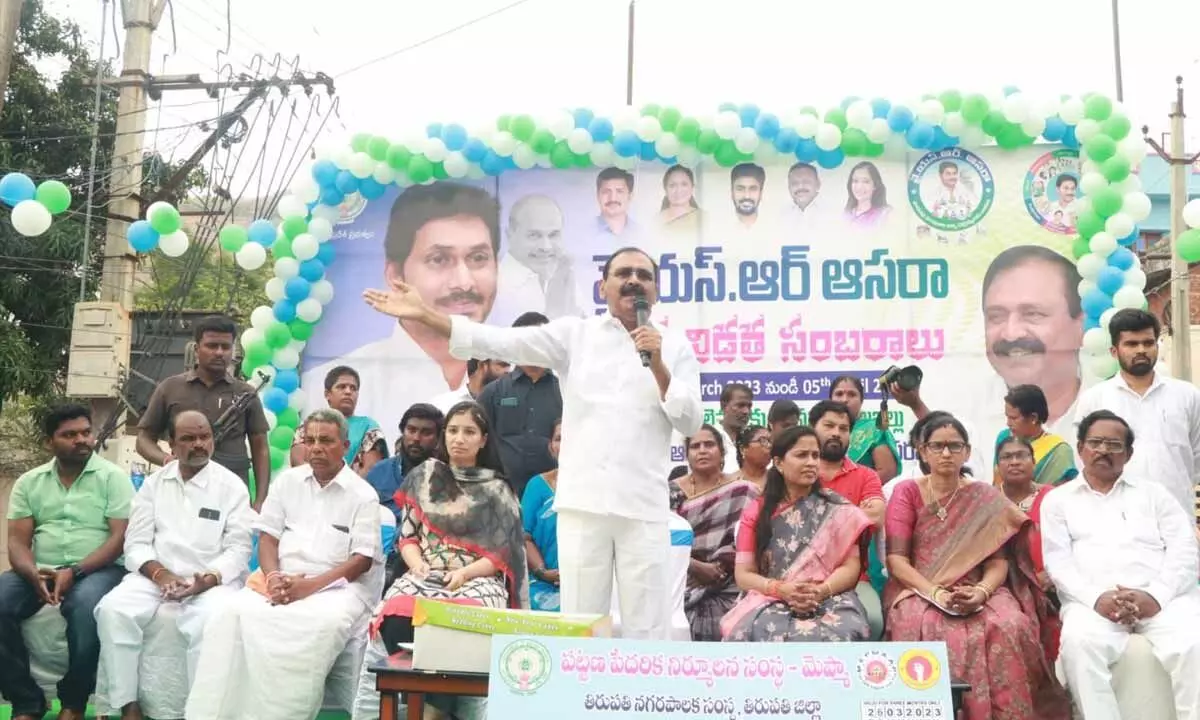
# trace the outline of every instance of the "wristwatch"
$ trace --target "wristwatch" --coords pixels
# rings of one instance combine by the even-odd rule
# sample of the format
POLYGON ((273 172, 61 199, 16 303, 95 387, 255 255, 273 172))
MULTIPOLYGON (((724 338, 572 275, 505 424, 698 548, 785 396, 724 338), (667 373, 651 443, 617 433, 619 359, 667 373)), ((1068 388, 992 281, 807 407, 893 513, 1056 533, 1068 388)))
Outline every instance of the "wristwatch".
POLYGON ((79 563, 72 565, 64 565, 54 568, 57 570, 70 570, 73 575, 73 580, 77 581, 83 579, 87 574, 79 563))

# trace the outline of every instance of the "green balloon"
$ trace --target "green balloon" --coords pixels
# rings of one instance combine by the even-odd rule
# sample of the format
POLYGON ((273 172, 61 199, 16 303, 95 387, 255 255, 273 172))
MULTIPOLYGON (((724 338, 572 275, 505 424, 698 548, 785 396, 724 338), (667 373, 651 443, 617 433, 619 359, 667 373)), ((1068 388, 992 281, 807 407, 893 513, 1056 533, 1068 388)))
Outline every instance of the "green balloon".
POLYGON ((998 146, 1007 150, 1018 148, 1024 143, 1026 136, 1019 125, 1012 123, 1006 123, 995 135, 998 146))
POLYGON ((285 237, 289 239, 293 239, 299 235, 308 231, 308 223, 303 217, 291 217, 284 220, 281 226, 285 237))
POLYGON ((1093 211, 1102 218, 1108 218, 1120 211, 1123 201, 1122 195, 1116 190, 1111 187, 1104 187, 1091 194, 1092 206, 1093 211))
POLYGON ((1090 252, 1090 245, 1088 240, 1081 236, 1077 236, 1073 241, 1071 250, 1074 259, 1077 260, 1090 252))
POLYGON ((564 140, 554 145, 549 154, 551 163, 555 168, 564 169, 574 166, 574 155, 564 140))
POLYGON ((437 162, 432 164, 432 174, 434 179, 439 180, 445 180, 449 178, 449 174, 446 170, 443 162, 437 162))
POLYGON ((1112 114, 1112 102, 1106 96, 1098 94, 1092 94, 1086 98, 1084 106, 1084 117, 1100 122, 1105 120, 1112 114))
POLYGON ((248 234, 246 229, 242 227, 234 225, 223 227, 218 236, 220 247, 227 252, 235 253, 245 246, 248 241, 248 234))
POLYGON ((1115 155, 1101 164, 1101 172, 1108 181, 1112 183, 1118 183, 1124 180, 1130 175, 1131 169, 1131 165, 1128 159, 1120 155, 1115 155))
POLYGON ((690 144, 696 144, 701 132, 701 127, 699 121, 691 117, 687 117, 680 120, 675 128, 675 134, 681 143, 690 144))
POLYGON ((640 113, 643 116, 648 116, 657 117, 661 110, 661 105, 650 103, 642 106, 640 113))
POLYGON ((1132 127, 1131 122, 1127 116, 1120 114, 1113 114, 1101 123, 1101 129, 1104 134, 1118 141, 1124 139, 1129 133, 1132 127))
POLYGON ((153 211, 148 219, 151 227, 161 235, 169 235, 179 230, 182 225, 182 220, 178 210, 174 207, 169 205, 158 205, 153 211))
POLYGON ((838 127, 842 130, 845 130, 847 126, 847 121, 845 113, 841 108, 832 108, 826 112, 824 118, 825 121, 838 127))
POLYGON ((287 345, 292 339, 290 331, 286 324, 276 321, 272 321, 264 331, 264 335, 267 345, 272 349, 278 349, 287 345))
POLYGON ((271 246, 271 254, 275 259, 288 258, 294 258, 294 253, 292 247, 292 240, 285 236, 278 236, 271 246))
POLYGON ((533 134, 528 144, 533 150, 539 154, 549 154, 554 147, 556 142, 554 135, 548 129, 538 129, 533 134))
POLYGON ((974 124, 980 124, 988 114, 990 107, 988 99, 983 94, 973 93, 963 98, 960 111, 965 121, 974 124))
POLYGON ((53 215, 60 214, 69 208, 71 200, 71 194, 69 188, 63 183, 57 180, 48 180, 38 186, 36 192, 36 200, 41 204, 53 215))
POLYGON ((842 137, 841 148, 845 155, 850 156, 856 156, 863 155, 869 142, 868 138, 862 131, 855 128, 849 128, 843 132, 842 137))
POLYGON ((682 118, 681 112, 677 109, 673 107, 665 107, 659 112, 658 117, 661 126, 664 131, 670 132, 674 132, 678 126, 682 118))
POLYGON ((403 145, 396 144, 390 146, 387 152, 386 161, 394 170, 407 171, 408 165, 412 155, 411 151, 403 145))
POLYGON ((706 154, 714 154, 722 141, 716 131, 710 128, 702 130, 699 134, 696 142, 696 146, 699 151, 706 154))
POLYGON ((590 155, 587 152, 582 154, 578 154, 574 156, 573 161, 574 166, 580 168, 588 168, 592 167, 592 163, 590 155))
POLYGON ((280 449, 274 447, 270 447, 270 462, 272 471, 277 471, 283 469, 288 460, 289 455, 289 451, 280 449))
POLYGON ((1106 220, 1094 211, 1087 211, 1082 213, 1077 217, 1076 228, 1082 238, 1085 242, 1089 241, 1095 234, 1104 230, 1106 220))
POLYGON ((278 425, 268 433, 268 437, 269 443, 272 448, 287 451, 291 449, 295 429, 280 425, 278 425))
POLYGON ((1200 262, 1200 228, 1194 228, 1185 231, 1179 235, 1176 241, 1176 247, 1179 257, 1190 263, 1195 262, 1200 262))
POLYGON ((300 319, 295 319, 288 323, 288 327, 292 337, 297 340, 304 342, 308 341, 312 336, 314 329, 314 324, 305 321, 300 319))
POLYGON ((1088 158, 1097 163, 1102 163, 1112 157, 1116 154, 1117 148, 1115 141, 1110 137, 1102 133, 1099 133, 1088 139, 1082 146, 1088 158))
POLYGON ((964 99, 962 93, 956 90, 946 90, 938 98, 942 104, 946 112, 961 111, 964 99))
POLYGON ((418 184, 426 182, 433 177, 433 166, 431 162, 422 155, 413 155, 409 160, 407 167, 407 172, 410 178, 413 182, 418 184))
POLYGON ((383 162, 387 160, 391 144, 387 139, 381 136, 374 136, 369 141, 365 152, 376 161, 383 162))
POLYGON ((731 167, 737 164, 741 161, 742 155, 731 140, 721 140, 714 152, 714 157, 719 165, 723 167, 731 167))
POLYGON ((816 107, 812 106, 805 106, 799 109, 799 114, 806 114, 811 115, 815 117, 821 117, 820 113, 816 107))
POLYGON ((269 364, 273 354, 269 345, 265 342, 259 341, 243 348, 245 354, 242 363, 242 367, 254 368, 269 364))
POLYGON ((530 115, 523 114, 514 116, 509 126, 509 132, 519 141, 528 143, 537 128, 534 120, 530 115))
POLYGON ((985 115, 981 121, 981 126, 985 133, 996 138, 1009 124, 1002 112, 998 110, 989 110, 985 115))
POLYGON ((496 125, 497 129, 501 131, 510 131, 512 119, 513 119, 511 115, 505 114, 497 118, 496 125))
POLYGON ((287 427, 293 431, 300 426, 300 418, 299 414, 294 408, 288 407, 276 415, 277 427, 287 427))
POLYGON ((371 135, 364 133, 358 133, 353 136, 351 140, 351 147, 354 152, 366 152, 371 139, 371 135))
POLYGON ((884 144, 868 142, 863 154, 865 157, 874 158, 882 157, 886 149, 884 144))

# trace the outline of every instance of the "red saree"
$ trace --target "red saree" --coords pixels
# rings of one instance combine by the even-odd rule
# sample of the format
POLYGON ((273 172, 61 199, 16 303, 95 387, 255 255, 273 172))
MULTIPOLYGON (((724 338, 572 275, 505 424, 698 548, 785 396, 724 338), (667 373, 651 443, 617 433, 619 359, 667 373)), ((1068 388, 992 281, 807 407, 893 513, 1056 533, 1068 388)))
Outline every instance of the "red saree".
POLYGON ((896 641, 945 641, 953 677, 972 686, 964 701, 966 720, 1064 720, 1070 717, 1066 696, 1054 679, 1044 649, 1058 624, 1045 595, 1038 588, 1028 546, 1030 522, 1004 495, 985 483, 969 482, 948 506, 945 522, 937 518, 934 505, 925 505, 917 480, 905 480, 897 484, 886 514, 887 553, 906 556, 916 570, 933 583, 948 588, 961 582, 976 583, 983 578, 983 563, 997 554, 1009 560, 1009 579, 991 595, 980 611, 967 617, 953 617, 893 579, 885 589, 883 601, 887 618, 885 639, 896 641))

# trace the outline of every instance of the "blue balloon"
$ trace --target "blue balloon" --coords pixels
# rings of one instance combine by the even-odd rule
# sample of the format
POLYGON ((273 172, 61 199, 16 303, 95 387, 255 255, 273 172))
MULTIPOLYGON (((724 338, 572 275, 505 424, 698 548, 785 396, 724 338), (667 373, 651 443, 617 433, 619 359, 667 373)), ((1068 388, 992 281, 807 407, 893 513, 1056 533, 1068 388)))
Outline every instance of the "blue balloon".
POLYGON ((950 137, 940 125, 933 126, 934 139, 930 146, 931 149, 937 151, 951 147, 949 143, 950 137))
POLYGON ((442 123, 438 123, 434 122, 427 125, 426 132, 428 137, 432 138, 437 137, 441 137, 443 127, 442 123))
POLYGON ((298 373, 292 369, 277 369, 273 382, 274 387, 284 392, 289 394, 299 388, 300 381, 298 373))
POLYGON ((1113 299, 1111 295, 1101 290, 1098 287, 1085 294, 1081 300, 1081 304, 1083 309, 1089 316, 1098 318, 1107 310, 1113 306, 1113 299))
POLYGON ((1135 226, 1134 230, 1128 235, 1117 240, 1119 244, 1124 247, 1128 247, 1134 245, 1138 240, 1140 236, 1140 227, 1135 226))
POLYGON ((270 247, 274 242, 277 237, 277 232, 275 227, 270 221, 263 219, 259 219, 250 224, 247 231, 250 241, 265 247, 270 247))
POLYGON ((841 165, 845 159, 844 153, 840 148, 836 148, 830 151, 819 150, 816 160, 821 167, 827 169, 832 169, 841 165))
POLYGON ((657 159, 656 143, 648 142, 642 142, 638 152, 639 158, 644 161, 653 161, 657 159))
POLYGON ((1066 132, 1068 126, 1058 116, 1047 118, 1045 128, 1042 133, 1042 137, 1048 141, 1053 142, 1061 142, 1066 132))
POLYGON ((855 96, 848 96, 842 100, 840 104, 840 108, 844 111, 848 109, 850 105, 862 98, 855 96))
POLYGON ((480 162, 481 169, 489 176, 496 176, 501 174, 506 168, 504 159, 492 150, 488 150, 488 152, 480 162))
POLYGON ((777 150, 781 153, 789 154, 795 151, 800 140, 799 136, 796 131, 790 128, 781 128, 774 138, 774 144, 777 150))
POLYGON ((323 278, 325 271, 325 266, 319 259, 314 258, 301 262, 299 268, 299 277, 311 283, 315 283, 323 278))
POLYGON ((359 191, 360 180, 348 171, 344 170, 339 172, 334 184, 337 190, 344 194, 351 194, 359 191))
POLYGON ((290 300, 285 298, 276 302, 273 307, 273 312, 275 319, 282 323, 287 323, 295 319, 296 315, 296 304, 290 300))
POLYGON ((367 177, 359 181, 359 192, 365 200, 374 200, 383 196, 388 188, 371 177, 367 177))
POLYGON ((1110 265, 1101 270, 1096 279, 1096 285, 1099 290, 1109 295, 1113 295, 1124 286, 1124 270, 1110 265))
POLYGON ((326 267, 333 263, 336 257, 336 252, 332 242, 327 241, 319 244, 318 252, 315 259, 319 261, 326 267))
POLYGON ((1004 87, 1003 92, 1004 96, 1007 97, 1017 93, 1021 92, 1018 86, 1009 85, 1004 87))
POLYGON ((660 155, 659 161, 668 166, 672 166, 678 163, 678 159, 676 156, 666 157, 661 157, 660 155))
POLYGON ((500 156, 503 164, 503 169, 506 171, 519 169, 514 159, 510 156, 500 156))
POLYGON ((812 163, 817 160, 820 150, 813 139, 809 138, 799 138, 794 154, 799 162, 812 163))
POLYGON ((1100 327, 1099 319, 1090 316, 1086 316, 1083 328, 1085 332, 1091 329, 1100 327))
POLYGON ((1080 147, 1080 143, 1077 139, 1074 126, 1068 126, 1063 135, 1061 142, 1065 147, 1078 150, 1080 147))
POLYGON ((5 174, 0 180, 0 200, 12 207, 25 200, 35 199, 36 187, 33 181, 27 175, 17 172, 5 174))
POLYGON ((335 207, 339 206, 344 201, 344 193, 333 186, 329 186, 322 189, 319 202, 323 205, 335 207))
POLYGON ((160 234, 152 227, 148 221, 142 220, 138 220, 130 225, 127 234, 127 239, 132 248, 140 253, 146 253, 152 251, 158 246, 160 239, 160 234))
POLYGON ((298 303, 309 296, 311 288, 309 281, 301 277, 295 277, 288 280, 285 285, 285 294, 287 299, 294 303, 298 303))
POLYGON ((728 102, 724 102, 718 105, 718 112, 725 112, 729 111, 734 112, 738 112, 739 109, 736 103, 728 102))
POLYGON ((894 132, 900 133, 905 132, 912 126, 914 119, 914 115, 912 111, 903 106, 894 106, 889 111, 887 115, 887 120, 889 128, 894 132))
POLYGON ((611 121, 602 117, 594 117, 588 124, 587 129, 595 142, 602 142, 607 141, 613 138, 613 125, 611 121))
POLYGON ((486 155, 489 149, 487 145, 481 140, 477 138, 471 138, 465 145, 462 151, 465 158, 470 161, 476 163, 481 162, 486 155))
POLYGON ((288 406, 288 393, 278 387, 272 387, 262 394, 262 403, 265 408, 277 414, 285 410, 288 406))
POLYGON ((455 151, 461 151, 468 141, 468 133, 466 129, 460 125, 452 123, 446 125, 442 128, 441 137, 448 150, 455 151))
POLYGON ((336 180, 339 170, 335 163, 329 160, 318 160, 312 167, 312 175, 314 180, 322 187, 332 186, 336 180))
POLYGON ((1137 261, 1136 255, 1131 251, 1125 247, 1119 247, 1108 256, 1108 262, 1109 266, 1117 269, 1123 273, 1133 267, 1137 261))
POLYGON ((737 110, 743 127, 754 127, 757 120, 761 112, 758 106, 749 103, 741 106, 737 110))
POLYGON ((627 130, 615 134, 612 141, 614 152, 618 155, 624 157, 632 157, 639 154, 641 149, 641 141, 635 132, 627 130))
POLYGON ((936 138, 936 133, 933 126, 923 121, 916 121, 910 125, 906 133, 907 140, 910 146, 917 149, 927 149, 931 147, 936 138))
POLYGON ((892 106, 890 101, 884 98, 875 98, 870 101, 874 117, 883 119, 887 118, 892 106))
POLYGON ((780 132, 781 124, 778 117, 769 113, 764 113, 759 116, 754 125, 755 132, 763 139, 769 140, 774 138, 780 132))
POLYGON ((587 129, 595 116, 594 112, 592 110, 585 108, 579 108, 573 111, 574 122, 576 128, 587 129))

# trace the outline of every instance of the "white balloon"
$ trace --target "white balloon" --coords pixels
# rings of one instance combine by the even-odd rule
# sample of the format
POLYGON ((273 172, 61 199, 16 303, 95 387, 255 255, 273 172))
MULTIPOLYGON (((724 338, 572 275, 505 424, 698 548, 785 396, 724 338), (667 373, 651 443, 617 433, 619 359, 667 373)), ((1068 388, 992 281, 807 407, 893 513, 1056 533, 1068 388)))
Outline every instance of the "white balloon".
POLYGON ((307 404, 307 394, 304 388, 298 388, 298 389, 289 394, 288 405, 299 413, 303 411, 307 404))
POLYGON ((837 126, 830 123, 822 123, 818 129, 815 136, 815 143, 821 150, 832 151, 840 146, 842 134, 840 129, 837 126))
POLYGON ((1009 122, 1016 123, 1023 123, 1030 115, 1030 101, 1021 93, 1015 93, 1005 98, 1002 105, 1002 111, 1005 117, 1009 122))
POLYGON ((1112 377, 1119 369, 1119 362, 1111 355, 1095 355, 1087 357, 1087 368, 1092 375, 1102 379, 1107 379, 1112 377))
POLYGON ((481 180, 487 177, 486 173, 477 164, 472 164, 468 171, 467 178, 473 180, 481 180))
POLYGON ((394 183, 396 179, 396 174, 394 169, 386 163, 382 162, 376 164, 372 174, 373 179, 377 182, 386 186, 394 183))
POLYGON ((564 111, 560 111, 551 115, 544 123, 554 137, 559 141, 565 140, 575 128, 575 124, 573 115, 564 111))
POLYGON ((801 138, 810 139, 814 137, 821 125, 821 120, 812 114, 804 113, 799 116, 795 122, 794 129, 801 138))
POLYGON ((613 118, 613 126, 615 131, 635 130, 640 116, 639 111, 635 108, 627 106, 618 110, 613 118))
POLYGON ((1079 181, 1080 189, 1086 195, 1091 195, 1102 189, 1108 185, 1108 181, 1101 173, 1095 172, 1088 172, 1083 174, 1079 181))
POLYGON ((354 177, 361 179, 368 177, 374 172, 375 162, 366 152, 359 152, 352 155, 347 168, 354 177))
POLYGON ((1114 307, 1106 310, 1102 313, 1098 320, 1100 327, 1107 331, 1111 320, 1118 310, 1118 308, 1114 307))
POLYGON ((45 206, 33 199, 28 199, 20 202, 12 209, 10 217, 11 223, 16 231, 23 236, 32 237, 41 235, 49 229, 52 223, 52 216, 45 206))
POLYGON ((174 207, 168 202, 162 201, 158 201, 150 204, 147 208, 144 218, 149 220, 158 209, 165 207, 174 207))
POLYGON ((677 156, 680 149, 681 145, 676 135, 670 132, 664 132, 655 143, 656 147, 656 151, 661 157, 668 158, 677 156))
POLYGON ((1152 203, 1149 197, 1143 192, 1140 191, 1126 194, 1123 199, 1121 210, 1137 223, 1146 220, 1149 216, 1152 210, 1152 203))
POLYGON ((660 122, 656 117, 650 116, 644 116, 638 119, 635 131, 640 139, 644 142, 654 142, 660 137, 663 131, 660 122))
POLYGON ((1075 134, 1080 143, 1085 143, 1101 131, 1099 123, 1089 118, 1085 118, 1076 125, 1075 134))
POLYGON ((1098 287, 1094 281, 1085 278, 1080 280, 1077 287, 1078 289, 1078 295, 1082 298, 1098 287))
POLYGON ((247 328, 242 333, 240 337, 240 343, 243 349, 260 342, 265 342, 265 335, 263 331, 256 327, 252 326, 247 328))
POLYGON ((1114 237, 1119 239, 1127 236, 1134 230, 1135 224, 1134 220, 1126 213, 1120 212, 1106 219, 1105 227, 1105 231, 1114 237))
POLYGON ((273 277, 265 283, 265 293, 269 300, 273 302, 277 302, 283 299, 286 295, 285 289, 286 281, 278 277, 273 277))
POLYGON ((872 142, 879 144, 886 142, 892 133, 887 123, 886 119, 880 118, 872 119, 866 132, 868 139, 872 142))
POLYGON ((1118 309, 1135 308, 1142 308, 1145 298, 1142 289, 1130 286, 1125 286, 1118 290, 1113 297, 1113 306, 1118 309))
POLYGON ((299 275, 299 262, 294 258, 279 258, 274 263, 274 275, 285 282, 299 275))
POLYGON ((986 144, 990 138, 981 127, 974 125, 968 125, 963 130, 960 136, 960 146, 966 148, 979 148, 986 144))
POLYGON ((1142 290, 1146 287, 1147 275, 1141 268, 1135 267, 1125 272, 1124 278, 1125 280, 1125 286, 1132 287, 1142 290))
POLYGON ((1200 198, 1188 201, 1185 205, 1182 212, 1182 217, 1185 223, 1192 228, 1200 227, 1200 198))
POLYGON ((498 131, 493 137, 491 141, 491 147, 494 152, 501 156, 511 156, 517 145, 517 140, 509 131, 498 131))
POLYGON ((922 102, 918 107, 916 114, 918 118, 931 124, 940 124, 945 115, 945 108, 941 101, 932 98, 922 102))
POLYGON ((178 257, 186 253, 189 247, 189 240, 184 231, 180 230, 168 235, 161 236, 159 245, 159 249, 168 257, 178 257))
POLYGON ((530 169, 536 166, 537 162, 537 153, 528 145, 521 143, 516 146, 511 156, 517 167, 524 170, 530 169))
POLYGON ((772 143, 759 141, 753 152, 754 162, 762 167, 766 167, 775 163, 781 156, 772 143))
POLYGON ((759 137, 753 128, 743 127, 737 133, 734 138, 734 145, 741 153, 753 153, 758 146, 759 142, 759 137))
POLYGON ((263 411, 266 418, 269 429, 273 430, 277 425, 277 417, 275 413, 265 408, 264 407, 263 411))
POLYGON ((1107 258, 1118 246, 1117 239, 1111 234, 1107 232, 1101 231, 1092 236, 1089 242, 1089 247, 1092 253, 1102 258, 1107 258))
POLYGON ((302 354, 308 342, 295 339, 291 339, 286 347, 291 349, 295 351, 298 355, 302 354))
POLYGON ((297 304, 296 309, 297 317, 306 322, 313 323, 317 322, 321 317, 323 310, 322 304, 315 299, 310 297, 297 304))
POLYGON ((741 128, 741 120, 738 114, 732 111, 721 111, 714 119, 713 128, 720 138, 728 140, 732 140, 741 128))
POLYGON ((333 232, 333 225, 327 219, 314 217, 308 221, 308 232, 320 242, 325 242, 332 238, 333 232))
MULTIPOLYGON (((966 124, 961 112, 955 111, 947 112, 943 120, 943 127, 947 134, 954 137, 959 137, 963 130, 966 124)), ((886 125, 886 121, 880 118, 880 120, 886 125)))
POLYGON ((634 171, 637 167, 638 161, 638 157, 634 156, 628 157, 617 156, 614 160, 614 165, 619 168, 628 171, 634 171))
POLYGON ((243 248, 238 251, 235 256, 235 260, 240 267, 246 270, 256 270, 265 264, 267 257, 266 249, 263 246, 256 243, 247 243, 243 248))
POLYGON ((1144 158, 1148 151, 1148 146, 1143 137, 1137 135, 1131 134, 1118 143, 1118 152, 1123 156, 1130 161, 1132 167, 1136 169, 1144 158))
POLYGON ((874 118, 872 106, 866 100, 856 100, 847 107, 845 113, 848 126, 866 131, 874 118))
POLYGON ((312 216, 326 219, 333 224, 337 224, 341 219, 341 211, 337 206, 325 205, 322 204, 315 207, 312 212, 312 216))
POLYGON ((688 145, 681 146, 676 156, 677 162, 681 165, 688 168, 695 168, 702 162, 702 155, 695 147, 688 145))
POLYGON ((282 369, 294 369, 298 366, 300 358, 299 353, 289 347, 285 347, 275 350, 271 363, 276 367, 282 369))
POLYGON ((1082 277, 1090 280, 1095 281, 1102 269, 1107 266, 1106 259, 1093 253, 1089 253, 1082 256, 1077 262, 1077 269, 1082 277))
POLYGON ((292 242, 292 251, 296 259, 302 262, 316 257, 319 250, 319 241, 312 235, 308 233, 302 233, 294 238, 292 242))
POLYGON ((334 150, 330 159, 340 170, 348 170, 353 156, 354 152, 349 146, 340 146, 334 150))
POLYGON ((305 172, 305 174, 300 175, 291 187, 291 193, 305 205, 316 202, 319 198, 320 194, 320 188, 312 178, 310 173, 305 172))
POLYGON ((1077 217, 1091 212, 1092 207, 1091 198, 1089 197, 1084 197, 1076 199, 1076 209, 1075 216, 1077 217))
POLYGON ((594 165, 598 167, 605 167, 611 165, 615 156, 611 143, 605 142, 595 144, 589 154, 594 165))
POLYGON ((430 162, 442 162, 446 157, 448 151, 444 142, 440 137, 431 137, 425 139, 421 146, 421 151, 430 162))
POLYGON ((271 307, 267 306, 259 306, 252 311, 250 317, 251 327, 263 331, 272 324, 275 320, 274 314, 271 307))
POLYGON ((307 207, 300 199, 293 195, 288 194, 282 197, 279 201, 277 207, 277 212, 280 217, 284 219, 295 217, 303 218, 307 216, 307 207))
POLYGON ((1076 125, 1084 116, 1085 109, 1083 100, 1074 96, 1062 102, 1059 108, 1058 113, 1059 117, 1068 125, 1076 125))
POLYGON ((1021 123, 1022 130, 1025 134, 1030 137, 1036 138, 1040 137, 1046 126, 1046 121, 1044 117, 1039 117, 1032 114, 1021 123))
POLYGON ((470 166, 469 162, 459 151, 452 151, 447 153, 442 165, 450 178, 460 178, 465 177, 470 166))
POLYGON ((573 128, 566 138, 567 145, 575 154, 586 154, 592 149, 594 142, 592 136, 586 128, 573 128))
POLYGON ((1096 355, 1108 354, 1111 344, 1111 340, 1108 332, 1101 328, 1097 327, 1090 329, 1084 334, 1082 344, 1084 349, 1091 354, 1096 355))
POLYGON ((310 286, 309 298, 317 301, 322 305, 326 305, 331 302, 334 296, 334 287, 332 283, 325 278, 314 283, 310 286))
POLYGON ((1127 195, 1130 193, 1141 191, 1143 186, 1138 175, 1131 174, 1119 183, 1112 184, 1113 188, 1123 195, 1127 195))

